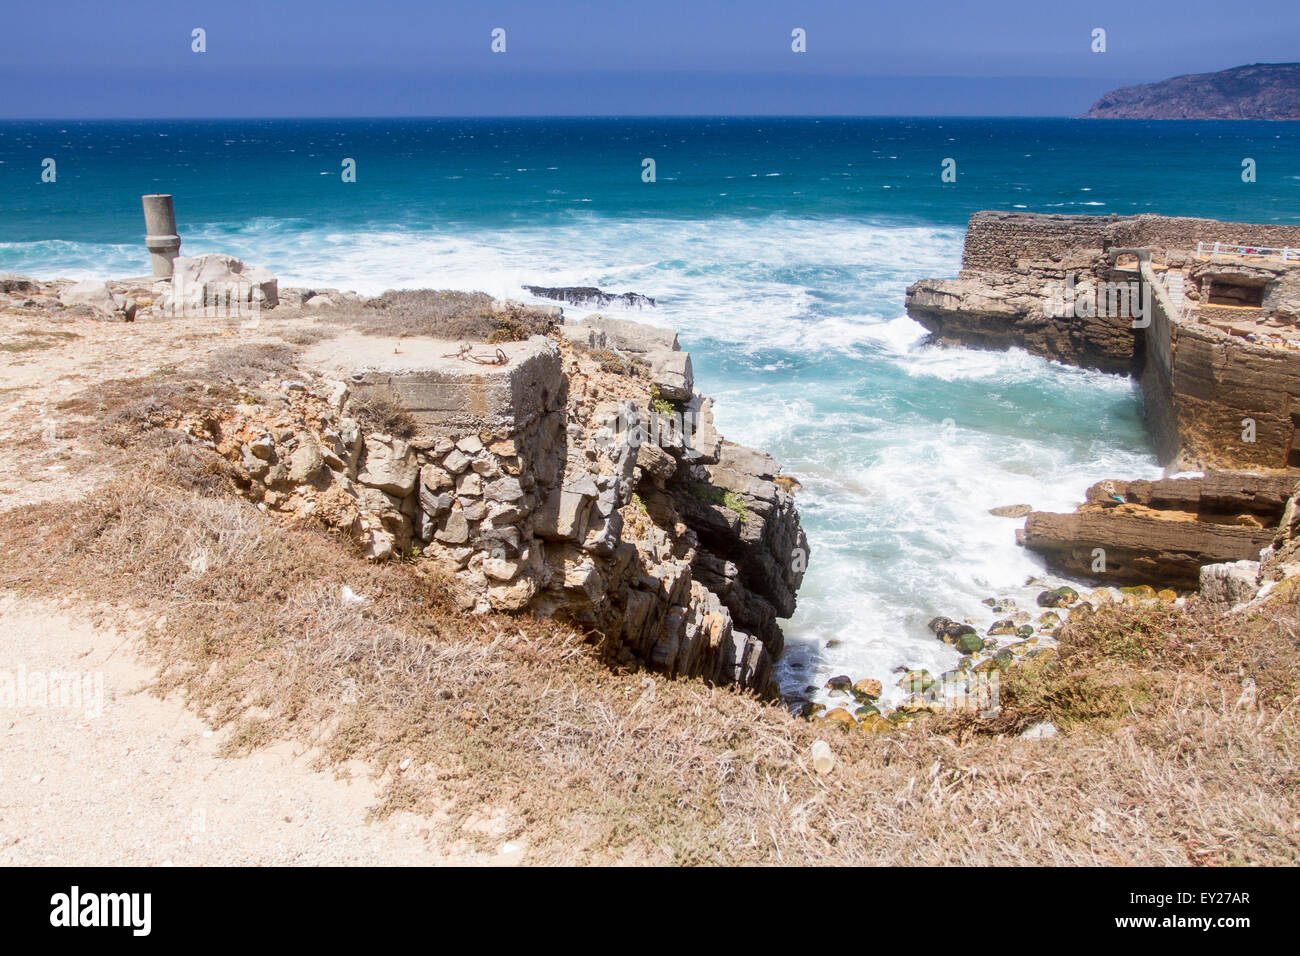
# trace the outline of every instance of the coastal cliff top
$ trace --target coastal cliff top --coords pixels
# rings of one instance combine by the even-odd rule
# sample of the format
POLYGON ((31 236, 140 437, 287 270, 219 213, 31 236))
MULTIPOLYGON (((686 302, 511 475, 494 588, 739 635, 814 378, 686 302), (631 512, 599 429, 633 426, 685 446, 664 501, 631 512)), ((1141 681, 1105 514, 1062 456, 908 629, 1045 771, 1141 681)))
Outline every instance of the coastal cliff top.
POLYGON ((1158 82, 1128 86, 1110 91, 1097 100, 1081 118, 1132 119, 1205 119, 1289 121, 1300 120, 1300 63, 1246 65, 1212 73, 1182 75, 1158 82))

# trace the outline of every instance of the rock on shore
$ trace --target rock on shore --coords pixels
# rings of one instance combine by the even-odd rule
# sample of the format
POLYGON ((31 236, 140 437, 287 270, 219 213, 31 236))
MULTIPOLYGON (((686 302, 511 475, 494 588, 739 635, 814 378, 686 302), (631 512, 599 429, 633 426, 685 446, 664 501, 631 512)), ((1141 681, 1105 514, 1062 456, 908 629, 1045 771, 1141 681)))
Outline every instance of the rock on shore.
POLYGON ((1049 566, 1070 576, 1122 583, 1194 589, 1201 585, 1203 567, 1224 562, 1257 561, 1262 550, 1272 544, 1297 480, 1292 476, 1210 472, 1202 477, 1127 482, 1120 480, 1096 483, 1087 491, 1087 500, 1072 514, 1033 512, 1027 517, 1023 534, 1023 545, 1044 555, 1049 566), (1107 488, 1125 501, 1114 501, 1107 488))

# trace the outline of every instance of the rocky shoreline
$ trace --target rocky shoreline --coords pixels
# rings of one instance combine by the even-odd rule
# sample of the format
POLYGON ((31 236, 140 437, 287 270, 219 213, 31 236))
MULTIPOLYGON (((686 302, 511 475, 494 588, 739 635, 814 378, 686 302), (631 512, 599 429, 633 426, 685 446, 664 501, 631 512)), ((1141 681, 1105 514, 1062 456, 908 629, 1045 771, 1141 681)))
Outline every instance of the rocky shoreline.
POLYGON ((1300 258, 1286 250, 1300 243, 1300 228, 1154 216, 1116 217, 1070 216, 984 211, 970 217, 961 272, 956 279, 920 279, 907 290, 907 312, 930 331, 933 342, 983 348, 1019 348, 1066 364, 1128 374, 1140 380, 1144 392, 1147 424, 1167 472, 1200 470, 1151 482, 1114 478, 1093 484, 1073 514, 1044 513, 1023 504, 996 511, 1025 521, 1016 540, 1043 556, 1049 568, 1071 577, 1118 587, 1124 600, 1179 603, 1191 592, 1212 603, 1241 607, 1300 569, 1293 559, 1300 472, 1300 415, 1291 412, 1291 377, 1300 371, 1300 258))
MULTIPOLYGON (((935 638, 961 654, 956 666, 936 676, 924 668, 896 667, 889 679, 905 696, 891 706, 884 703, 885 686, 879 678, 831 677, 822 689, 828 692, 829 704, 805 700, 797 712, 820 724, 883 733, 923 716, 965 711, 976 716, 992 716, 997 712, 1000 676, 1025 663, 1050 661, 1057 653, 1059 631, 1072 618, 1081 618, 1109 604, 1137 607, 1185 606, 1186 598, 1167 588, 1159 591, 1147 586, 1114 588, 1104 587, 1082 593, 1067 585, 1039 591, 1033 612, 1008 597, 989 597, 982 602, 1000 617, 982 634, 972 617, 957 621, 940 615, 926 625, 935 638)), ((1056 730, 1049 725, 1030 729, 1029 736, 1051 736, 1056 730)))

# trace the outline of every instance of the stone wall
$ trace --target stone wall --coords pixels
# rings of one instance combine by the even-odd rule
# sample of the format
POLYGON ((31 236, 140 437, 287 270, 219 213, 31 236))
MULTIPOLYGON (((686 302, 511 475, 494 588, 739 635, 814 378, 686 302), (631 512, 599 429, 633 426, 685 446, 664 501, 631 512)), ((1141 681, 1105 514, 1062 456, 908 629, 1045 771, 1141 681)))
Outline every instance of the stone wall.
POLYGON ((1014 270, 1021 260, 1049 260, 1080 249, 1108 250, 1112 247, 1195 250, 1198 241, 1300 248, 1300 226, 1224 222, 1208 219, 1143 214, 1131 217, 1039 214, 980 210, 969 217, 962 262, 962 269, 1014 270))
POLYGON ((1293 433, 1292 410, 1300 414, 1300 352, 1272 345, 1255 344, 1201 323, 1178 323, 1175 328, 1172 345, 1172 389, 1184 464, 1229 467, 1287 468, 1293 433), (1254 441, 1247 440, 1253 422, 1254 441))
POLYGON ((1149 263, 1142 263, 1141 274, 1152 294, 1151 325, 1141 332, 1144 357, 1140 379, 1142 389, 1144 418, 1161 464, 1167 465, 1175 460, 1182 448, 1178 419, 1173 400, 1172 345, 1176 310, 1162 283, 1157 280, 1149 263))
POLYGON ((1148 247, 1161 250, 1170 249, 1194 251, 1198 242, 1239 244, 1300 249, 1300 226, 1227 222, 1210 219, 1186 217, 1169 217, 1151 214, 1142 214, 1137 216, 1117 218, 1108 231, 1109 244, 1124 247, 1148 247))
POLYGON ((1047 215, 993 211, 979 211, 970 216, 965 239, 962 269, 1014 270, 1021 260, 1049 260, 1066 254, 1075 249, 1101 249, 1107 246, 1106 237, 1119 217, 1100 217, 1081 215, 1047 215))
POLYGON ((931 332, 937 342, 988 348, 1017 347, 1064 363, 1119 373, 1137 373, 1142 356, 1134 335, 1131 316, 1086 305, 1096 301, 1098 284, 1110 278, 1112 268, 1100 245, 1097 217, 1065 216, 1028 217, 1022 214, 979 213, 972 217, 963 270, 956 279, 921 279, 906 290, 907 313, 931 332), (1065 286, 1072 277, 1074 302, 1065 303, 1065 286))

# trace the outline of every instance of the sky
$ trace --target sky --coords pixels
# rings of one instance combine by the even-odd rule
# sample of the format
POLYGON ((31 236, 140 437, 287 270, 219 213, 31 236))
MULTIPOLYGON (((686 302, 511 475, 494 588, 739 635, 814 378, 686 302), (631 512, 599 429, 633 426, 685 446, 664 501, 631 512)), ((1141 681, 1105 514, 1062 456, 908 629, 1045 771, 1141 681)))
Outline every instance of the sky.
POLYGON ((1117 86, 1257 62, 1300 60, 1300 4, 1238 4, 1184 0, 1175 6, 1146 0, 1067 2, 1060 0, 890 0, 634 0, 493 2, 489 0, 224 0, 219 4, 149 1, 43 0, 7 5, 0 61, 0 118, 121 118, 351 116, 696 115, 1078 115, 1103 93, 1117 86), (793 53, 791 32, 805 30, 807 52, 793 53), (1106 52, 1091 50, 1096 28, 1106 30, 1106 52), (505 30, 505 53, 491 50, 494 29, 505 30), (193 52, 192 33, 205 30, 206 52, 193 52))

